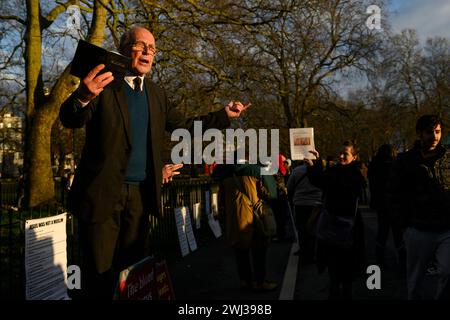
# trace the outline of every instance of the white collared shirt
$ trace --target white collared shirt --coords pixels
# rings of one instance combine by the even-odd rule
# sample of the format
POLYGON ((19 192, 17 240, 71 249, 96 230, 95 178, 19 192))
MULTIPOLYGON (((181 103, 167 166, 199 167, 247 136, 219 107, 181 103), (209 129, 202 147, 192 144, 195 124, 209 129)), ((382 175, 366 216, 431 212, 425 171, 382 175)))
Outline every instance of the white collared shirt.
MULTIPOLYGON (((124 78, 124 79, 129 86, 134 90, 134 85, 135 87, 134 80, 137 76, 128 74, 127 74, 124 78)), ((79 100, 80 99, 75 99, 76 106, 82 108, 88 105, 89 103, 90 102, 84 103, 79 100)), ((141 78, 141 82, 140 84, 141 86, 140 91, 144 90, 143 89, 144 83, 144 77, 146 76, 138 76, 141 78)))
MULTIPOLYGON (((134 89, 135 84, 134 83, 134 79, 138 76, 132 75, 126 75, 124 78, 124 79, 130 87, 134 90, 135 88, 134 89)), ((141 80, 140 86, 141 85, 140 91, 144 90, 143 89, 144 81, 144 76, 139 76, 139 77, 141 80)))

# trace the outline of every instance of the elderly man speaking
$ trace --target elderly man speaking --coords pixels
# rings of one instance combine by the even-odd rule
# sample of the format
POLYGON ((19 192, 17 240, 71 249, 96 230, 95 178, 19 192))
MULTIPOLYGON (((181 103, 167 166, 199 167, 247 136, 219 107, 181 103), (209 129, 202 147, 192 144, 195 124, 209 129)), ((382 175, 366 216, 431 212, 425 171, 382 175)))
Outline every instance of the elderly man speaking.
POLYGON ((229 118, 238 117, 250 104, 244 106, 241 102, 230 103, 221 110, 198 118, 186 119, 175 110, 169 103, 166 92, 145 76, 150 72, 156 51, 155 39, 150 31, 142 27, 134 27, 122 36, 120 43, 120 53, 131 58, 128 72, 117 86, 108 86, 115 78, 111 72, 100 73, 106 66, 98 65, 82 80, 79 88, 63 104, 60 111, 60 118, 64 126, 70 128, 78 128, 86 126, 86 141, 69 196, 69 210, 80 217, 79 234, 83 252, 82 277, 83 298, 94 298, 111 299, 119 271, 144 257, 149 224, 149 214, 158 215, 160 206, 161 183, 169 180, 182 165, 163 165, 161 158, 164 132, 180 128, 193 129, 193 120, 202 120, 204 129, 213 128, 223 129, 230 125, 229 118))

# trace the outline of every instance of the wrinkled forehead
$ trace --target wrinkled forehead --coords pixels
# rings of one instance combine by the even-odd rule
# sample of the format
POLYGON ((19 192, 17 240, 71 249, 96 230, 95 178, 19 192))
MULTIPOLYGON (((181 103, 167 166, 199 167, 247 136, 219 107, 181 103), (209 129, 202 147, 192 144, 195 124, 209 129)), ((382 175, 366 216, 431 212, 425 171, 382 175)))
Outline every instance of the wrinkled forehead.
POLYGON ((133 31, 131 37, 133 41, 142 41, 146 43, 147 44, 155 44, 155 40, 151 32, 144 28, 138 28, 134 30, 133 31))

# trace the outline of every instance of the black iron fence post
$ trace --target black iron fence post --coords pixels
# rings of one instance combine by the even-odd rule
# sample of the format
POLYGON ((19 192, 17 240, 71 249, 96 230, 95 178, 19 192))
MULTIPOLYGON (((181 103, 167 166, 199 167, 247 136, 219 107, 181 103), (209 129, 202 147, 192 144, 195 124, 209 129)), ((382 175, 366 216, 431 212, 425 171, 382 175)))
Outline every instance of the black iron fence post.
POLYGON ((13 243, 12 238, 13 234, 12 232, 13 226, 12 219, 13 215, 13 211, 12 208, 8 208, 8 223, 9 227, 8 238, 8 273, 10 276, 8 277, 9 293, 11 297, 12 295, 12 287, 13 289, 12 282, 13 280, 11 275, 14 273, 12 273, 13 249, 13 243))

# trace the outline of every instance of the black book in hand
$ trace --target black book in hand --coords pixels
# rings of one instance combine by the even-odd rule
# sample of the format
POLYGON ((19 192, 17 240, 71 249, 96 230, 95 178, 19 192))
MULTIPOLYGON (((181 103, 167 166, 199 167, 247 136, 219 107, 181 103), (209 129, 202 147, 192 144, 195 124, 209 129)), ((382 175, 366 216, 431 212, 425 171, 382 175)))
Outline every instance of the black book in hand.
POLYGON ((79 40, 75 55, 72 62, 70 74, 80 78, 80 79, 84 79, 93 68, 100 64, 104 64, 105 68, 99 72, 102 73, 109 71, 112 72, 115 80, 122 80, 131 63, 131 59, 118 53, 109 51, 83 40, 79 40))

